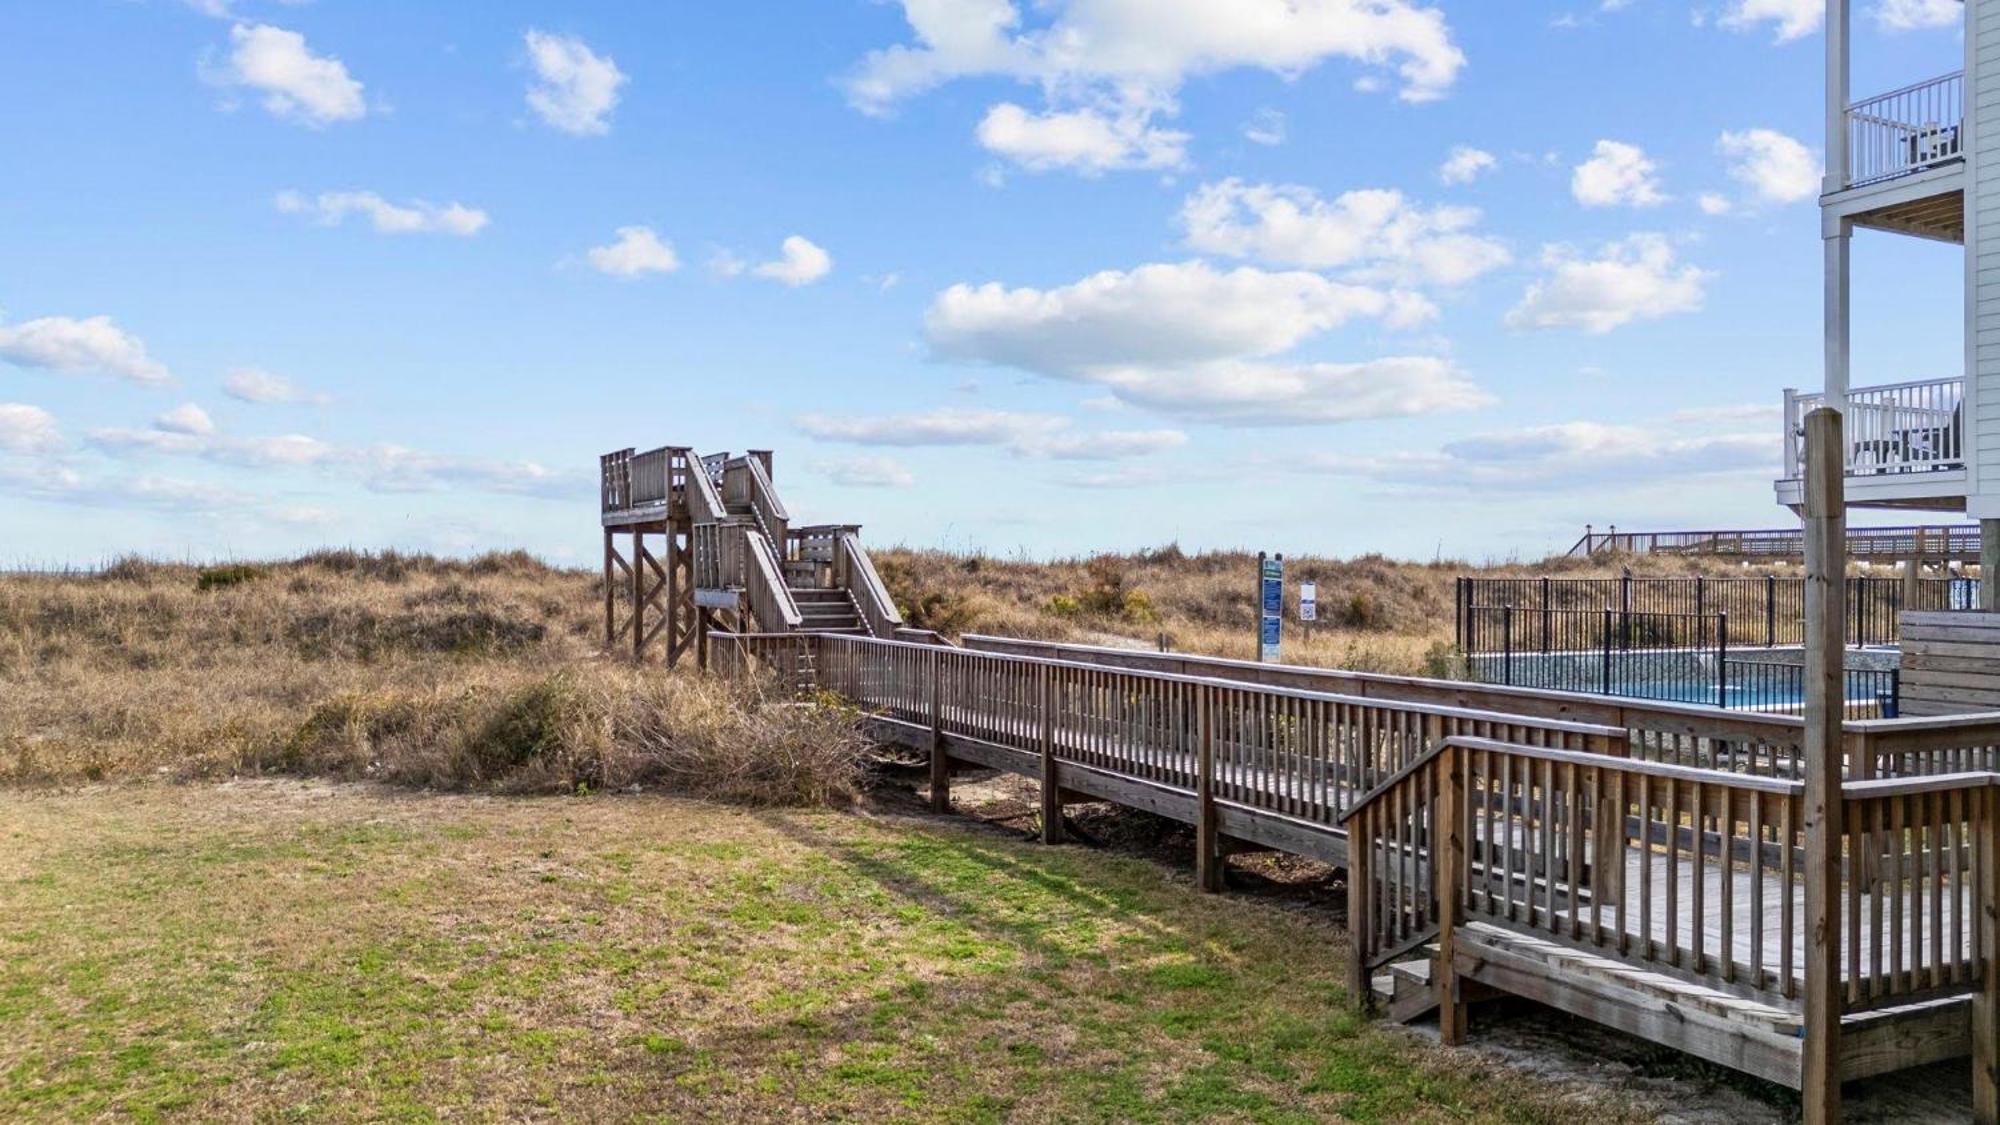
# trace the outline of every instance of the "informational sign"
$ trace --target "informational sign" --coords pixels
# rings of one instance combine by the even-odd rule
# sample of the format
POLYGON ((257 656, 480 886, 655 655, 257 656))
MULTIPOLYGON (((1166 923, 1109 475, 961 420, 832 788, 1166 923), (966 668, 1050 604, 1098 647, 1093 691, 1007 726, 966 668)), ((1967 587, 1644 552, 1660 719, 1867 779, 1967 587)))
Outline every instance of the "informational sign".
POLYGON ((1299 587, 1299 602, 1298 617, 1301 622, 1314 622, 1317 618, 1317 595, 1316 582, 1302 582, 1299 587))
POLYGON ((1269 556, 1259 553, 1260 604, 1259 657, 1261 662, 1278 662, 1280 657, 1283 586, 1283 563, 1281 555, 1269 556))

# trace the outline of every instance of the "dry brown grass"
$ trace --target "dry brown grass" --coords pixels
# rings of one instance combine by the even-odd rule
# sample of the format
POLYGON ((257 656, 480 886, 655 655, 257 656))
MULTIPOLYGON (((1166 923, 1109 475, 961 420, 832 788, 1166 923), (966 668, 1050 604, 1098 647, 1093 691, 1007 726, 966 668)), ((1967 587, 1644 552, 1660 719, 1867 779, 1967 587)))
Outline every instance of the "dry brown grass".
MULTIPOLYGON (((902 548, 876 552, 876 561, 892 594, 914 625, 956 635, 971 632, 1074 641, 1128 641, 1152 646, 1163 636, 1176 651, 1254 659, 1257 595, 1255 555, 1238 551, 1189 554, 1172 545, 1157 550, 1043 562, 902 548)), ((1286 559, 1287 601, 1296 597, 1297 582, 1314 581, 1319 587, 1320 623, 1304 636, 1288 618, 1285 641, 1287 662, 1400 674, 1445 674, 1453 635, 1454 578, 1462 573, 1488 577, 1612 577, 1628 565, 1647 576, 1741 575, 1767 572, 1720 560, 1689 558, 1550 559, 1544 562, 1473 566, 1458 561, 1408 562, 1367 554, 1350 560, 1297 555, 1286 559)))
POLYGON ((420 556, 320 552, 286 564, 205 569, 127 560, 96 576, 0 578, 0 782, 62 782, 156 773, 185 778, 275 771, 375 778, 426 787, 545 791, 655 784, 737 800, 792 803, 837 799, 851 792, 858 778, 859 742, 838 710, 792 706, 746 685, 633 668, 598 658, 598 579, 580 572, 550 568, 518 552, 455 562, 420 556))

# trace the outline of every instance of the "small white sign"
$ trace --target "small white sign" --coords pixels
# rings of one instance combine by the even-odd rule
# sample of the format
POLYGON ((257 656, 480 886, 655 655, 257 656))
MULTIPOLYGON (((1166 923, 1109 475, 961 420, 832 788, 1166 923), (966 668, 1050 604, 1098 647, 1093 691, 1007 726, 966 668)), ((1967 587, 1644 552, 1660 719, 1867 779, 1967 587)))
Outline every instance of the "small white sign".
POLYGON ((1299 620, 1306 622, 1316 621, 1317 601, 1316 583, 1310 582, 1301 582, 1299 588, 1299 605, 1298 612, 1299 620))

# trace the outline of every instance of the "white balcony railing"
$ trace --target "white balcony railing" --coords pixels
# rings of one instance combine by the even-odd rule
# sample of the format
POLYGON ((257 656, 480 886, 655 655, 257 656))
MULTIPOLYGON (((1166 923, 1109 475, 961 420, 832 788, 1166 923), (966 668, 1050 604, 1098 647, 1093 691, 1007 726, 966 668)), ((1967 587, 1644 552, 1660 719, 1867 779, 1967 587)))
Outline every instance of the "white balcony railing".
MULTIPOLYGON (((1846 473, 1855 476, 1922 472, 1964 468, 1962 406, 1963 380, 1954 378, 1850 389, 1843 421, 1846 438, 1846 473)), ((1785 464, 1792 479, 1803 478, 1803 421, 1806 414, 1824 402, 1823 394, 1801 394, 1786 390, 1785 464)))
POLYGON ((1849 158, 1847 186, 1856 187, 1912 173, 1960 158, 1964 112, 1963 71, 1922 82, 1853 104, 1847 111, 1849 158))

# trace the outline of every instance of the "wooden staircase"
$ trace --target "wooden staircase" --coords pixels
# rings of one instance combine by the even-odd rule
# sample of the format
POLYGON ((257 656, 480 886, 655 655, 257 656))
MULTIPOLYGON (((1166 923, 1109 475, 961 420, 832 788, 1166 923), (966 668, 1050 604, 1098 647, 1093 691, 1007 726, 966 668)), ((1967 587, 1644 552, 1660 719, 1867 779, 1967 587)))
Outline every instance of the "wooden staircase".
POLYGON ((802 622, 799 628, 804 631, 845 633, 857 635, 869 635, 869 631, 849 591, 838 588, 817 588, 795 585, 789 587, 802 616, 802 622))

